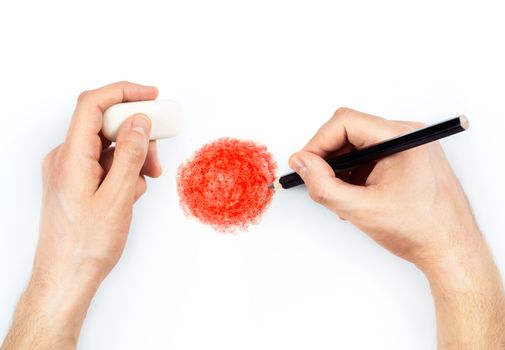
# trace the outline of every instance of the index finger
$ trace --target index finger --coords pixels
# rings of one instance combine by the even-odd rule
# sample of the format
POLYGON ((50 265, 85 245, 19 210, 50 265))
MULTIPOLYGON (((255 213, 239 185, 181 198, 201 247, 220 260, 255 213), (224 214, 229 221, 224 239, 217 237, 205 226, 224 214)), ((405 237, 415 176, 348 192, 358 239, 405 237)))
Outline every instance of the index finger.
POLYGON ((155 99, 158 95, 158 91, 156 87, 148 86, 127 82, 117 82, 94 90, 82 92, 79 97, 66 138, 65 145, 76 152, 86 152, 98 160, 101 152, 100 141, 98 134, 102 127, 103 117, 103 112, 109 107, 115 104, 123 102, 149 100, 155 99))
POLYGON ((347 108, 341 108, 336 111, 331 119, 324 124, 320 128, 303 149, 316 154, 324 158, 325 157, 349 143, 359 149, 395 136, 398 134, 396 124, 380 117, 364 113, 347 108))

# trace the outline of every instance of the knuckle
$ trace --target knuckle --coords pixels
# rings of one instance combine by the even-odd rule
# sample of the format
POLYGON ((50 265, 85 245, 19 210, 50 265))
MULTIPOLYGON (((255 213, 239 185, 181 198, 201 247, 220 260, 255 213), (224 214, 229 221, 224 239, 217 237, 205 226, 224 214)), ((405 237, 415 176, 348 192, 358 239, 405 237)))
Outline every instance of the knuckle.
POLYGON ((393 130, 395 135, 391 135, 394 136, 399 135, 411 132, 417 129, 413 125, 406 123, 395 123, 393 130))
POLYGON ((55 166, 60 169, 65 169, 69 163, 71 159, 71 155, 69 151, 64 149, 61 149, 56 153, 55 158, 55 166))
POLYGON ((309 189, 309 194, 312 200, 320 204, 324 205, 328 203, 328 198, 327 187, 319 182, 314 182, 309 189))
POLYGON ((88 90, 81 92, 78 97, 78 102, 81 102, 89 100, 92 94, 92 91, 88 90))
POLYGON ((427 124, 420 122, 411 122, 411 125, 415 127, 416 129, 423 128, 427 126, 427 124))
POLYGON ((94 163, 90 168, 90 173, 92 176, 92 178, 103 180, 106 174, 106 171, 98 163, 94 163))
POLYGON ((404 127, 403 131, 413 131, 418 129, 423 128, 427 126, 427 124, 419 122, 411 121, 407 121, 403 122, 399 122, 398 124, 404 127))
POLYGON ((72 155, 67 149, 61 148, 55 153, 51 168, 53 173, 53 179, 56 184, 62 184, 66 181, 71 178, 71 173, 73 169, 75 162, 72 162, 72 155))
POLYGON ((55 157, 55 160, 52 168, 53 170, 53 174, 52 179, 55 184, 61 184, 63 179, 65 178, 65 174, 67 174, 67 170, 65 158, 59 154, 55 157))
POLYGON ((347 107, 339 107, 334 113, 333 117, 336 118, 342 118, 349 114, 349 113, 353 110, 347 107))
POLYGON ((418 129, 426 127, 427 125, 421 122, 413 121, 397 121, 396 124, 402 125, 410 128, 411 129, 418 129))

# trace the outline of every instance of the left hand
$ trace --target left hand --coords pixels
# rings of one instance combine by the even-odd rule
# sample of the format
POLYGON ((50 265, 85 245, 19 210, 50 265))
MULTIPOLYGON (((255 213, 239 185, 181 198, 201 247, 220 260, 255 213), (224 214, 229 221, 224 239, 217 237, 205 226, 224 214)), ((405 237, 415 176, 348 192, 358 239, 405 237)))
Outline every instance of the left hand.
MULTIPOLYGON (((91 299, 102 281, 118 261, 125 245, 131 221, 133 203, 147 190, 144 175, 157 178, 162 172, 157 156, 156 143, 149 140, 151 121, 144 115, 138 114, 131 117, 121 126, 115 147, 109 147, 110 143, 101 134, 103 111, 114 104, 129 101, 153 100, 158 96, 157 88, 125 82, 120 82, 91 91, 80 94, 65 142, 49 153, 43 161, 43 192, 39 243, 37 248, 31 280, 16 313, 13 329, 16 325, 16 318, 26 314, 43 321, 45 329, 56 332, 47 347, 54 348, 55 342, 74 346, 91 299)), ((43 348, 39 341, 38 348, 43 348)))

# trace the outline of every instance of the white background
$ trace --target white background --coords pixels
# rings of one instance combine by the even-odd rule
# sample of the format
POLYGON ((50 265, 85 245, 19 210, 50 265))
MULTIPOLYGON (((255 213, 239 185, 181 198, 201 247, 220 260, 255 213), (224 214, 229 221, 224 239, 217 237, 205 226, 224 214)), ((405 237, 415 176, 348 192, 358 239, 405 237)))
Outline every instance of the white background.
POLYGON ((129 240, 121 261, 99 289, 82 330, 79 349, 433 349, 436 343, 434 310, 427 282, 414 266, 389 254, 352 226, 310 201, 303 187, 278 194, 260 223, 244 233, 224 236, 185 217, 179 208, 175 187, 176 167, 207 141, 224 136, 252 139, 267 145, 279 163, 280 173, 286 172, 289 154, 301 147, 338 106, 347 106, 394 119, 408 119, 431 123, 464 113, 470 118, 471 130, 443 141, 444 148, 469 197, 502 272, 505 268, 503 156, 505 57, 504 50, 505 14, 499 1, 345 1, 122 1, 2 1, 0 8, 0 165, 0 339, 7 331, 15 304, 27 281, 37 239, 40 192, 40 163, 45 153, 62 141, 78 94, 84 90, 122 79, 159 86, 162 98, 176 99, 186 112, 188 124, 182 136, 158 143, 165 175, 149 184, 149 190, 136 207, 129 240))

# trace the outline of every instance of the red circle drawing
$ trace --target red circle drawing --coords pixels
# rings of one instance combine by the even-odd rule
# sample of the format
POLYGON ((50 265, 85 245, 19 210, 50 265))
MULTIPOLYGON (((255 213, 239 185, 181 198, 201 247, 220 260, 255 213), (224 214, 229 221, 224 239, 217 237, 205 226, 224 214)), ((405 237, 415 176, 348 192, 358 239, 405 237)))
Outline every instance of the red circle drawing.
POLYGON ((271 155, 264 146, 251 141, 247 141, 230 138, 222 138, 205 145, 195 153, 193 157, 178 168, 177 185, 181 205, 185 213, 195 217, 203 223, 210 225, 220 232, 234 232, 238 230, 246 230, 250 224, 256 223, 271 201, 274 191, 268 188, 268 184, 274 181, 275 177, 276 164, 271 155))

